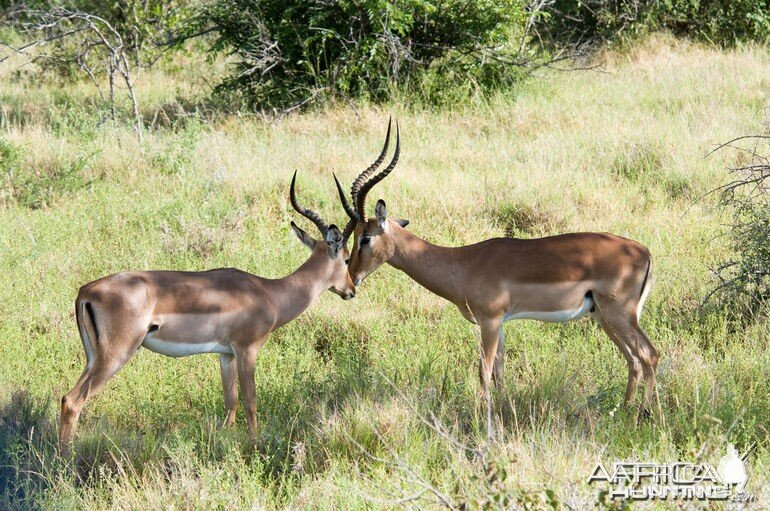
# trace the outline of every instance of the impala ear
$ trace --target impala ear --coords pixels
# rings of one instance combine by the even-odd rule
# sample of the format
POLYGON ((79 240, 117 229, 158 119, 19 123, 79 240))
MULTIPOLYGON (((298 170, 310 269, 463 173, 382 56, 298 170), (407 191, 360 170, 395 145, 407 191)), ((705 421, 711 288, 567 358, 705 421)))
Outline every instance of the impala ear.
POLYGON ((300 228, 291 220, 291 227, 294 233, 301 242, 310 249, 313 250, 315 246, 315 241, 310 235, 300 228))
POLYGON ((402 227, 406 227, 409 223, 411 221, 404 219, 398 219, 394 221, 399 224, 402 227))
POLYGON ((327 234, 326 232, 325 240, 330 249, 330 253, 332 258, 336 258, 337 256, 344 246, 344 239, 341 232, 336 225, 332 224, 328 229, 327 234))
POLYGON ((375 216, 378 223, 380 227, 384 227, 387 217, 387 210, 385 202, 381 199, 377 201, 375 208, 375 216))

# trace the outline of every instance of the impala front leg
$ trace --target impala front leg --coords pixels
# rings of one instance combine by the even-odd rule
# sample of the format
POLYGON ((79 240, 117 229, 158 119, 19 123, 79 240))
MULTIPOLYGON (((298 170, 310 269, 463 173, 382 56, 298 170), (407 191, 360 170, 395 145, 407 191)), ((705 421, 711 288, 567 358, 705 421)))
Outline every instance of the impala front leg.
POLYGON ((224 354, 219 357, 221 376, 223 388, 226 416, 222 427, 228 427, 233 425, 236 417, 238 396, 238 388, 236 384, 236 377, 237 371, 235 359, 234 355, 228 355, 224 354))
POLYGON ((480 379, 484 393, 488 392, 490 383, 493 379, 494 372, 499 371, 500 379, 495 378, 495 384, 500 385, 502 378, 502 364, 497 362, 499 347, 501 344, 500 339, 502 320, 498 318, 479 320, 479 324, 481 331, 481 357, 479 369, 480 379))
POLYGON ((250 436, 255 440, 257 436, 256 401, 255 368, 256 355, 262 345, 267 337, 241 348, 234 348, 239 384, 250 436))
POLYGON ((502 318, 493 318, 479 321, 481 332, 481 344, 480 377, 482 386, 483 398, 486 404, 486 416, 487 438, 490 442, 494 437, 494 431, 492 419, 492 404, 490 390, 490 385, 496 361, 500 340, 499 336, 502 323, 502 318))
POLYGON ((492 378, 495 386, 498 390, 502 390, 504 386, 504 337, 503 324, 499 328, 497 348, 493 368, 492 378))

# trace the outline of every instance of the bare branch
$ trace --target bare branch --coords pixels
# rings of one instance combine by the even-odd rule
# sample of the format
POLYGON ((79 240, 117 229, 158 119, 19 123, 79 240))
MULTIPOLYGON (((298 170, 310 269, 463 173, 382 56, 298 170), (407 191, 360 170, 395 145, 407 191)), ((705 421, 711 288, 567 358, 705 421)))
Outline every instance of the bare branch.
POLYGON ((21 24, 22 32, 33 39, 17 48, 2 42, 3 47, 10 49, 14 53, 28 56, 31 63, 40 60, 52 60, 65 64, 74 64, 86 75, 96 88, 101 100, 109 106, 111 118, 115 121, 115 75, 119 76, 125 85, 133 108, 134 126, 139 144, 143 143, 142 134, 143 122, 134 86, 135 80, 128 58, 124 35, 112 24, 100 16, 55 5, 50 10, 24 9, 20 11, 26 21, 21 24), (98 68, 106 68, 109 87, 109 97, 105 97, 96 74, 98 68), (52 43, 57 43, 51 54, 41 50, 52 43), (70 42, 73 49, 65 48, 58 43, 70 42))

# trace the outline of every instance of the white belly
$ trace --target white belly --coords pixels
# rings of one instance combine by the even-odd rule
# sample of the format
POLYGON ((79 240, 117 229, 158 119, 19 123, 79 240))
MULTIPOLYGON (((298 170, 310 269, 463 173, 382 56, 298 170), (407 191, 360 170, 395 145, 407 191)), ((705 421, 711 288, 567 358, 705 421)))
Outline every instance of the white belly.
POLYGON ((590 296, 586 296, 584 302, 580 308, 556 311, 525 311, 508 313, 504 318, 504 321, 516 319, 531 319, 546 322, 551 322, 562 323, 578 319, 587 313, 593 306, 594 302, 590 296))
POLYGON ((151 332, 144 339, 142 346, 154 352, 173 357, 181 357, 191 355, 208 353, 229 354, 234 354, 229 344, 223 344, 216 341, 196 343, 197 342, 181 342, 164 340, 154 336, 151 332))

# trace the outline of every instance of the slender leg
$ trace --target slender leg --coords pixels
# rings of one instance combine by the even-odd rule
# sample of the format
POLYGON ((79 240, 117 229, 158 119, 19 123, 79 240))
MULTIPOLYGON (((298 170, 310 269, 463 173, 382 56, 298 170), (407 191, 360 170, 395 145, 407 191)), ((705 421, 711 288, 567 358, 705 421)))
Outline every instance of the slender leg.
POLYGON ((84 388, 87 384, 91 376, 90 370, 86 368, 71 391, 64 396, 61 401, 60 425, 59 430, 59 450, 64 456, 68 453, 70 444, 76 431, 80 413, 85 402, 85 398, 80 396, 86 392, 84 388))
POLYGON ((80 413, 87 400, 95 395, 105 383, 121 369, 130 358, 137 347, 133 347, 130 354, 114 356, 109 358, 97 356, 91 368, 85 370, 71 391, 62 398, 61 407, 61 418, 59 436, 60 451, 63 455, 67 454, 72 439, 76 431, 80 413))
POLYGON ((626 336, 611 322, 607 321, 605 317, 601 315, 600 324, 605 332, 616 345, 623 356, 626 360, 628 368, 628 376, 626 390, 624 399, 624 403, 627 404, 632 400, 637 386, 642 375, 642 366, 635 349, 626 342, 626 336))
POLYGON ((600 316, 600 322, 605 331, 613 340, 624 355, 628 363, 629 375, 625 399, 626 403, 630 402, 641 377, 645 377, 645 387, 640 411, 643 415, 648 413, 648 407, 655 387, 655 373, 659 357, 658 353, 638 324, 636 316, 635 304, 629 304, 625 307, 613 301, 599 303, 600 316))
POLYGON ((502 322, 502 318, 493 318, 479 321, 481 332, 481 357, 479 371, 486 408, 487 438, 490 442, 494 437, 494 431, 492 421, 492 405, 490 391, 490 384, 498 351, 500 329, 502 322))
MULTIPOLYGON (((634 386, 638 385, 639 381, 643 375, 645 382, 644 392, 640 408, 640 418, 650 414, 649 407, 655 384, 655 373, 659 357, 658 353, 636 321, 635 317, 627 317, 619 323, 611 325, 613 329, 631 351, 634 359, 634 386)), ((630 401, 628 388, 626 402, 630 401)), ((631 374, 628 381, 631 385, 631 374)))
POLYGON ((481 333, 481 357, 479 369, 480 375, 480 380, 484 391, 486 392, 492 379, 495 363, 498 352, 498 346, 500 343, 500 330, 502 322, 499 318, 480 320, 479 322, 481 333))
POLYGON ((504 359, 505 349, 503 324, 500 325, 498 336, 498 343, 493 368, 492 378, 496 388, 501 391, 504 386, 504 359))
POLYGON ((232 426, 235 420, 236 416, 238 401, 238 388, 236 384, 236 379, 237 371, 235 359, 234 355, 222 354, 219 358, 222 383, 223 387, 226 416, 222 427, 227 427, 232 426))
POLYGON ((254 439, 257 435, 256 404, 255 363, 257 353, 264 342, 264 339, 258 342, 250 344, 243 348, 235 348, 235 355, 239 384, 250 436, 254 439))
POLYGON ((644 394, 640 410, 643 416, 649 414, 649 407, 653 394, 656 381, 656 371, 659 358, 659 353, 649 340, 646 334, 638 324, 634 317, 633 324, 636 336, 639 341, 639 356, 642 363, 642 369, 644 374, 645 384, 644 394))

